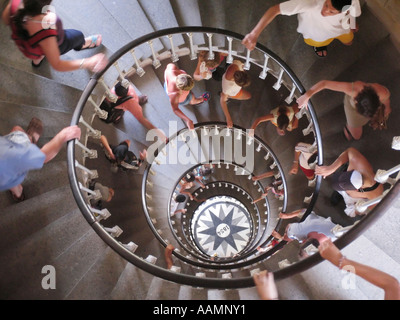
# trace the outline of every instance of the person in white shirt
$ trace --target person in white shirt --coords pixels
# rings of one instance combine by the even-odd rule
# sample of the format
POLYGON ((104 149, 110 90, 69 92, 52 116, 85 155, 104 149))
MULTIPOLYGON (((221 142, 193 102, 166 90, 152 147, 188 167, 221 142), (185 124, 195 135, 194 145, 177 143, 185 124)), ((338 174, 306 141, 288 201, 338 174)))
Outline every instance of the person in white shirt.
POLYGON ((248 100, 252 97, 251 93, 243 88, 247 87, 251 84, 251 80, 249 75, 244 69, 244 63, 238 60, 234 60, 230 66, 227 69, 222 78, 222 91, 220 95, 220 104, 226 118, 228 128, 233 128, 233 122, 227 105, 228 99, 241 100, 248 100))
POLYGON ((354 38, 354 33, 357 29, 355 18, 361 15, 361 9, 359 0, 290 0, 274 6, 268 9, 258 23, 250 33, 246 35, 242 42, 248 50, 253 50, 261 33, 272 21, 277 15, 287 15, 285 16, 297 15, 298 19, 298 26, 297 31, 303 35, 305 43, 313 47, 316 54, 320 57, 326 57, 327 53, 327 46, 335 39, 337 39, 346 45, 351 45, 354 38))

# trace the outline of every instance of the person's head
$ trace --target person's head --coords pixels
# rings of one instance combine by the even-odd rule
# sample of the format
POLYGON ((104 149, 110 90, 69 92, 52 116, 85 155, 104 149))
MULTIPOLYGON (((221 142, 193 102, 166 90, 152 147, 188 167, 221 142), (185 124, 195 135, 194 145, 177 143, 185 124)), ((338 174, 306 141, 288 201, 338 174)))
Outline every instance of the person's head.
POLYGON ((357 190, 361 188, 363 184, 363 180, 362 176, 360 172, 355 170, 350 170, 352 171, 347 171, 338 173, 333 175, 332 178, 332 188, 337 191, 346 191, 357 190))
POLYGON ((193 172, 190 172, 186 174, 184 178, 185 181, 188 182, 193 182, 195 180, 195 176, 193 172))
POLYGON ((178 203, 182 203, 186 201, 186 196, 182 194, 178 194, 175 198, 175 201, 178 203))
POLYGON ((342 13, 346 8, 347 7, 351 6, 352 2, 352 0, 326 0, 321 11, 321 15, 325 17, 330 16, 336 15, 342 13))
POLYGON ((194 81, 192 77, 190 75, 186 74, 181 74, 176 77, 176 87, 181 90, 186 91, 190 91, 194 86, 194 81))
POLYGON ((287 109, 285 106, 281 106, 278 111, 277 126, 277 130, 278 134, 282 136, 285 135, 285 132, 287 128, 289 125, 289 118, 287 114, 287 109))
POLYGON ((123 98, 127 96, 128 95, 129 87, 129 81, 127 80, 122 80, 124 81, 119 81, 115 86, 115 93, 118 97, 123 98))
POLYGON ((45 7, 51 4, 52 0, 23 0, 23 7, 19 9, 15 15, 12 19, 15 24, 17 28, 17 35, 23 39, 28 39, 29 35, 23 26, 24 22, 24 18, 27 16, 35 16, 39 15, 43 13, 45 7))
POLYGON ((309 164, 310 169, 315 169, 316 164, 318 157, 318 155, 316 151, 315 153, 311 155, 311 156, 307 161, 308 166, 309 164))
POLYGON ((366 117, 371 118, 375 115, 378 109, 381 105, 381 103, 379 97, 376 92, 373 88, 369 86, 365 86, 361 92, 355 97, 356 106, 358 113, 366 117))
POLYGON ((249 86, 251 83, 251 79, 247 72, 238 70, 234 72, 234 80, 237 85, 243 88, 249 86))
POLYGON ((218 52, 214 52, 214 59, 209 60, 209 51, 202 51, 200 54, 200 56, 205 63, 206 67, 212 69, 216 68, 220 63, 221 57, 220 53, 218 52))

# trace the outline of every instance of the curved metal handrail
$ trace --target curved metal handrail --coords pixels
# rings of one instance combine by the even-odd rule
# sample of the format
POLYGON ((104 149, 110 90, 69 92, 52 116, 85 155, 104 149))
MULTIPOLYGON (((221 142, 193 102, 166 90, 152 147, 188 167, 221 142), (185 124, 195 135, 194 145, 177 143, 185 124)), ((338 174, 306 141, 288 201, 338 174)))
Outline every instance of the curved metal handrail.
MULTIPOLYGON (((108 234, 100 224, 96 220, 87 206, 79 188, 75 165, 74 164, 75 156, 75 141, 69 141, 67 147, 68 173, 72 191, 79 208, 87 221, 101 238, 114 250, 128 261, 154 275, 177 283, 201 287, 216 288, 237 288, 253 286, 254 284, 251 276, 237 279, 199 278, 195 276, 178 274, 149 263, 133 254, 108 234)), ((79 118, 86 102, 90 96, 100 78, 112 65, 116 61, 130 50, 145 42, 171 34, 195 32, 220 34, 242 40, 243 36, 233 32, 216 28, 196 27, 185 27, 181 28, 174 28, 162 30, 141 37, 127 44, 111 56, 108 64, 104 70, 93 75, 83 92, 71 120, 71 125, 75 125, 79 122, 79 118)), ((299 89, 300 93, 306 92, 297 77, 292 73, 290 69, 279 57, 262 45, 257 44, 257 49, 269 55, 286 73, 291 79, 294 85, 299 89)), ((277 279, 293 275, 302 271, 304 267, 308 268, 312 266, 317 256, 313 256, 301 262, 298 268, 294 265, 277 272, 277 279)), ((322 164, 323 154, 321 134, 316 119, 317 119, 313 108, 311 102, 309 102, 309 112, 313 121, 318 149, 319 166, 322 164)), ((315 192, 309 207, 309 211, 317 200, 318 192, 315 192)), ((320 188, 321 179, 317 178, 316 191, 320 188)), ((262 254, 258 257, 262 260, 262 254)))

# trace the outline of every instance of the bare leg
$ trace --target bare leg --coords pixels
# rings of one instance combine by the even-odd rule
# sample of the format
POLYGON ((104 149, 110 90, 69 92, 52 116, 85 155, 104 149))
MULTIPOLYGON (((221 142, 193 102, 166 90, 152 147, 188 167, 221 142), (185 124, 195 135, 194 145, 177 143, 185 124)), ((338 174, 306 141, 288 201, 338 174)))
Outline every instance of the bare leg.
POLYGON ((168 244, 165 250, 165 259, 167 264, 167 268, 170 269, 173 265, 172 257, 172 253, 175 248, 170 244, 168 244))

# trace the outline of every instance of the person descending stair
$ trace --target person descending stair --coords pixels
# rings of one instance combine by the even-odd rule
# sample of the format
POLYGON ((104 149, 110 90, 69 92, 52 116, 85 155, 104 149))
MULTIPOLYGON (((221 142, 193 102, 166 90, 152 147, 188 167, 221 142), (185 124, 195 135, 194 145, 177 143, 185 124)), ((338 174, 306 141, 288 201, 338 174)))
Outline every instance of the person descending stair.
POLYGON ((76 60, 62 60, 60 56, 72 50, 78 51, 98 47, 101 45, 102 39, 101 35, 94 35, 85 38, 82 32, 74 29, 64 29, 61 19, 55 13, 55 9, 51 5, 52 0, 11 0, 5 9, 2 14, 2 19, 5 24, 10 26, 12 33, 12 38, 22 53, 28 58, 32 60, 32 67, 39 67, 46 57, 53 69, 62 72, 71 71, 79 69, 86 69, 93 72, 97 72, 103 69, 107 65, 107 60, 104 54, 100 53, 88 58, 76 60))

